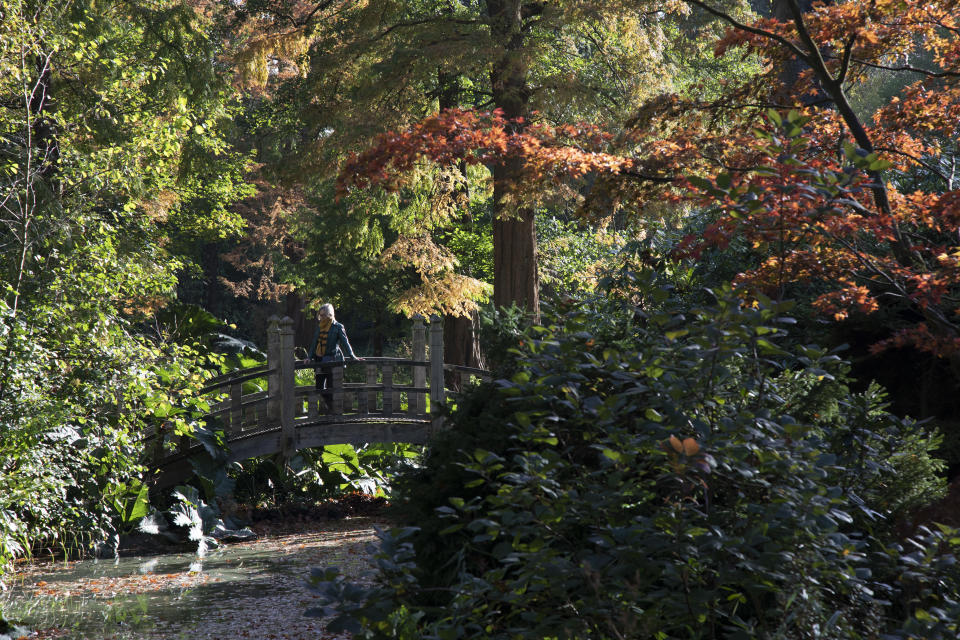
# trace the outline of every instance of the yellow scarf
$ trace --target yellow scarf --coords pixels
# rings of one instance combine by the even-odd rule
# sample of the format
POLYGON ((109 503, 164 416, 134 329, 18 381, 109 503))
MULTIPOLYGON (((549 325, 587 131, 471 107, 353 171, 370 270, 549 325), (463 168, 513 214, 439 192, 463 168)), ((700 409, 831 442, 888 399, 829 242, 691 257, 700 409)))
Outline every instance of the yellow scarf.
POLYGON ((316 349, 315 355, 322 358, 326 353, 326 345, 329 332, 333 322, 332 318, 327 318, 326 320, 320 321, 318 329, 320 333, 316 349))

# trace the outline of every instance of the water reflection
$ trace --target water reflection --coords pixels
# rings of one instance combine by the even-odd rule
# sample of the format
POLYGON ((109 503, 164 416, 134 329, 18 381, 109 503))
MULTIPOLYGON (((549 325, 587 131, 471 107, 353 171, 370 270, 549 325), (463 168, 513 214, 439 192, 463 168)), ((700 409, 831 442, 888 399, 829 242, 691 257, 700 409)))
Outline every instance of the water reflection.
POLYGON ((68 630, 63 638, 124 640, 130 638, 192 638, 189 630, 202 621, 220 618, 232 609, 224 602, 229 599, 275 596, 284 590, 284 583, 301 583, 307 567, 315 563, 307 552, 299 560, 296 552, 277 553, 277 548, 246 548, 224 547, 200 560, 193 554, 175 554, 104 561, 87 561, 50 565, 42 572, 22 576, 0 595, 0 608, 6 617, 32 629, 62 628, 68 630), (280 576, 287 576, 291 580, 276 580, 280 576))

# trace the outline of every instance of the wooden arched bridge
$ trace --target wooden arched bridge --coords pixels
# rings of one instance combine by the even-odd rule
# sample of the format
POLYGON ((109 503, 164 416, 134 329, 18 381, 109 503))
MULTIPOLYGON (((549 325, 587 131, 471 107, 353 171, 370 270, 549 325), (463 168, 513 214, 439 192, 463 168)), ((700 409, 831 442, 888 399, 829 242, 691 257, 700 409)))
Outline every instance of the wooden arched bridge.
MULTIPOLYGON (((445 378, 457 380, 462 387, 473 378, 487 379, 490 373, 484 370, 445 364, 443 360, 443 321, 435 315, 429 325, 429 354, 427 347, 427 328, 421 319, 414 320, 412 359, 366 358, 361 361, 322 364, 295 358, 293 322, 289 317, 271 318, 268 333, 267 363, 262 366, 234 371, 211 380, 202 392, 213 400, 207 421, 224 433, 228 449, 226 463, 279 452, 289 457, 300 449, 331 444, 359 444, 379 442, 425 443, 442 425, 437 411, 446 400, 445 378), (297 384, 297 372, 306 369, 329 370, 332 379, 331 400, 329 407, 311 378, 304 384, 297 384), (266 390, 252 383, 266 380, 266 390)), ((192 474, 191 457, 204 450, 196 440, 184 437, 175 453, 164 453, 155 461, 159 473, 156 487, 170 486, 192 474)))

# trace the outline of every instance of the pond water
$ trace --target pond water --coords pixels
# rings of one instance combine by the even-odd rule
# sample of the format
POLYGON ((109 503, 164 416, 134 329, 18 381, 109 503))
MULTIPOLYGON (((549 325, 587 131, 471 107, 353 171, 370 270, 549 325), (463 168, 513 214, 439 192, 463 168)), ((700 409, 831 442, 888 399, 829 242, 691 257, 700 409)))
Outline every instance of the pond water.
POLYGON ((366 546, 375 540, 374 523, 362 517, 317 525, 322 529, 262 537, 258 540, 220 547, 201 559, 190 553, 35 565, 18 573, 0 596, 0 609, 7 619, 37 632, 37 637, 91 640, 122 640, 198 638, 266 638, 282 640, 319 639, 323 621, 301 615, 311 606, 313 597, 305 585, 311 566, 339 566, 346 575, 360 575, 366 568, 366 546))

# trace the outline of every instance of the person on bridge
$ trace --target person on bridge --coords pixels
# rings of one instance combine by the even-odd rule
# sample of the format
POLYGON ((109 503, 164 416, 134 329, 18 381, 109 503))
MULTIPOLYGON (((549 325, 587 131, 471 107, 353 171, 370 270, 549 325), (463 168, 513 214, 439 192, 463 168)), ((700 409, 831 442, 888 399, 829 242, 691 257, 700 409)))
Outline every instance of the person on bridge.
MULTIPOLYGON (((334 308, 331 304, 325 303, 319 308, 317 316, 318 326, 315 332, 310 352, 312 361, 324 363, 333 362, 343 362, 345 358, 351 361, 360 361, 364 359, 356 356, 349 342, 344 326, 335 320, 334 308)), ((315 388, 321 391, 328 413, 332 408, 332 391, 328 390, 332 387, 332 370, 329 368, 315 369, 315 388)))

